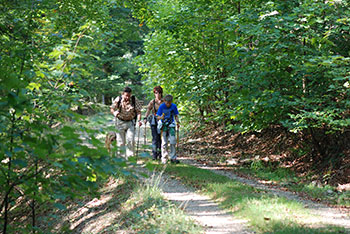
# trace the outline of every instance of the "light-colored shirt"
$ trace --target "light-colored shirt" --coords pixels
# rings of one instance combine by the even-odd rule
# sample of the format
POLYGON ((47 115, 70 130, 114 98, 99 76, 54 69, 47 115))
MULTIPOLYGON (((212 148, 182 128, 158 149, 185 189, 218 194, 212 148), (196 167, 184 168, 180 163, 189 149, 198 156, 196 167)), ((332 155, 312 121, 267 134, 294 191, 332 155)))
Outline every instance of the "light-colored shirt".
POLYGON ((135 96, 135 108, 134 107, 132 101, 132 96, 127 102, 123 97, 122 100, 120 102, 120 106, 118 105, 119 101, 122 96, 118 96, 110 107, 111 108, 115 110, 119 110, 119 114, 118 114, 117 118, 125 121, 129 121, 133 119, 137 113, 138 114, 141 114, 142 104, 135 96), (135 111, 136 108, 136 113, 135 112, 135 111))

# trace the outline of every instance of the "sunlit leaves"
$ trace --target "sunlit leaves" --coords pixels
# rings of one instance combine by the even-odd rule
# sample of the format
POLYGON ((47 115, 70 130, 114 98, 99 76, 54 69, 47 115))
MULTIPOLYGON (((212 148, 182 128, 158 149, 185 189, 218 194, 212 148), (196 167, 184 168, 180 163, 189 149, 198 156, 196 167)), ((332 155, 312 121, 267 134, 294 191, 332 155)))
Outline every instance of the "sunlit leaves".
MULTIPOLYGON (((88 194, 97 194, 98 182, 114 174, 127 164, 120 159, 111 157, 100 140, 93 136, 102 133, 97 130, 87 130, 78 125, 84 123, 84 117, 74 113, 72 109, 83 106, 84 101, 102 93, 96 88, 110 85, 106 81, 100 82, 98 78, 104 62, 115 59, 114 55, 104 53, 106 48, 120 48, 131 47, 126 40, 117 37, 127 29, 130 18, 124 16, 131 13, 122 14, 117 10, 112 13, 112 6, 118 4, 103 0, 91 1, 50 1, 1 1, 0 6, 0 29, 1 33, 0 70, 0 115, 0 182, 3 186, 1 192, 1 219, 5 212, 12 212, 13 206, 18 203, 25 211, 32 198, 38 203, 46 201, 55 203, 57 208, 65 208, 61 205, 65 199, 77 197, 88 194), (84 134, 89 136, 85 139, 81 139, 84 134), (114 32, 114 28, 119 28, 118 33, 114 32)), ((129 61, 125 61, 123 79, 128 79, 125 73, 129 72, 134 75, 134 70, 127 68, 129 61)), ((131 30, 133 34, 124 38, 140 39, 138 33, 131 30)), ((22 223, 11 223, 14 228, 22 223)), ((124 51, 117 56, 124 57, 124 51)), ((14 219, 4 221, 14 222, 14 219)), ((131 51, 140 46, 136 45, 131 51)), ((34 210, 37 207, 28 207, 34 210)))
POLYGON ((146 41, 145 54, 140 58, 139 63, 148 85, 162 84, 168 92, 174 94, 179 102, 187 108, 190 117, 212 120, 219 123, 234 120, 235 125, 228 125, 243 131, 258 130, 273 124, 282 124, 291 130, 298 131, 309 128, 323 128, 339 130, 347 126, 348 110, 344 107, 349 94, 349 79, 348 59, 350 48, 348 32, 349 23, 345 16, 350 14, 346 1, 309 1, 258 1, 254 2, 238 1, 233 4, 226 1, 162 1, 157 4, 149 1, 141 1, 144 11, 137 11, 139 5, 135 5, 137 16, 150 21, 149 25, 153 30, 152 35, 146 41))

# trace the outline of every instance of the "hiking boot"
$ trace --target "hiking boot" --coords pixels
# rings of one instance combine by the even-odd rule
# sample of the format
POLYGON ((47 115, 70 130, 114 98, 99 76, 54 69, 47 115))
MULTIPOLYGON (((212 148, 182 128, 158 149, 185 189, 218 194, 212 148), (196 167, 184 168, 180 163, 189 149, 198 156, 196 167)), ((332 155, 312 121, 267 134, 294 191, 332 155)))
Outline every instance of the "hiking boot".
POLYGON ((180 162, 180 161, 176 159, 172 159, 169 161, 173 164, 179 164, 180 162))

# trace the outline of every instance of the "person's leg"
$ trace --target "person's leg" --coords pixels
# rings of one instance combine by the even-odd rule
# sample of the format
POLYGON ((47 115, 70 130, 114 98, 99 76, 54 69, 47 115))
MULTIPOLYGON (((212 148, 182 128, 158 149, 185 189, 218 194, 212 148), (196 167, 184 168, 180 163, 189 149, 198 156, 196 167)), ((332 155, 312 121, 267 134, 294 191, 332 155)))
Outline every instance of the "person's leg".
POLYGON ((133 121, 128 121, 127 123, 128 127, 126 133, 126 158, 131 157, 129 156, 134 156, 135 140, 135 124, 134 126, 133 121))
POLYGON ((161 161, 162 159, 162 163, 166 163, 168 158, 168 133, 167 131, 163 131, 162 136, 161 154, 162 156, 161 161))
POLYGON ((157 159, 158 157, 157 150, 158 142, 158 138, 160 138, 160 136, 157 131, 157 125, 151 125, 152 139, 152 157, 153 159, 157 159))
POLYGON ((169 134, 170 148, 170 157, 171 161, 175 161, 177 157, 176 152, 176 141, 175 128, 171 127, 169 130, 169 134))
POLYGON ((157 144, 156 145, 156 154, 158 159, 161 159, 161 144, 162 140, 161 139, 161 135, 157 133, 156 140, 157 144))
POLYGON ((125 153, 126 135, 126 126, 124 122, 120 120, 117 119, 115 124, 116 128, 116 140, 118 148, 116 152, 116 156, 119 157, 125 157, 125 153))

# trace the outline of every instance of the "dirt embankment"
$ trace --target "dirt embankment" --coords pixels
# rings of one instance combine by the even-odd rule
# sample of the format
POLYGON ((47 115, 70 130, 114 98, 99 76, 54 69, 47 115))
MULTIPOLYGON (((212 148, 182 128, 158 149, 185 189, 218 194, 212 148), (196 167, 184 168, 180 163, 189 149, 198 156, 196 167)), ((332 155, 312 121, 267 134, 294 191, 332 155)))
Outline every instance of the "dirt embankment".
POLYGON ((202 130, 197 130, 187 136, 182 141, 182 153, 188 155, 201 155, 202 160, 208 163, 216 163, 234 166, 250 165, 254 161, 261 161, 263 164, 272 168, 283 167, 292 169, 298 176, 322 184, 329 184, 334 186, 338 186, 338 190, 350 190, 350 134, 345 134, 332 138, 329 136, 323 138, 316 145, 314 137, 309 134, 293 134, 281 126, 277 126, 258 132, 252 132, 243 134, 231 131, 226 133, 223 128, 210 126, 202 130), (319 153, 320 149, 324 150, 324 156, 319 153))

